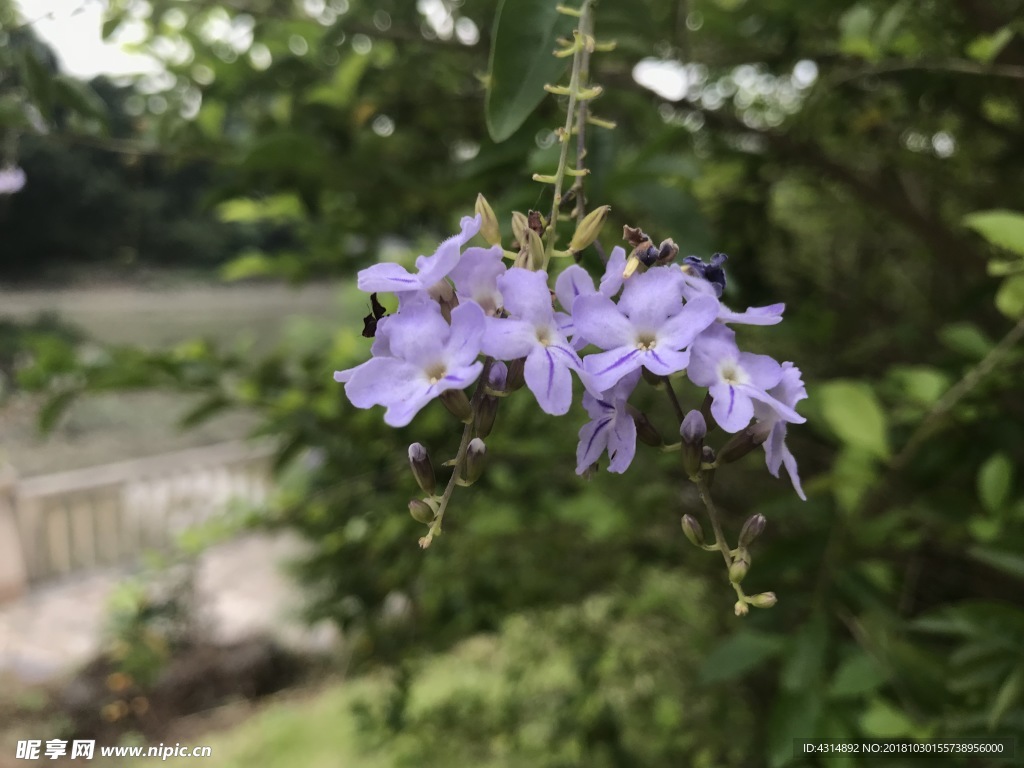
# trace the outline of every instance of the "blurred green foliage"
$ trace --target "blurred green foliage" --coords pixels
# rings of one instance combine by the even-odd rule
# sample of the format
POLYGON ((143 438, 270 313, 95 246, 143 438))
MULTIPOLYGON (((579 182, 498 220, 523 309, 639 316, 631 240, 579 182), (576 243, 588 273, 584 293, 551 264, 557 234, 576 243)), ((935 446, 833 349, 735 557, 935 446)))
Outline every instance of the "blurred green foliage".
MULTIPOLYGON (((551 695, 578 697, 556 736, 584 735, 622 688, 618 628, 651 634, 632 657, 679 699, 698 665, 703 704, 736 699, 743 706, 705 725, 680 720, 679 743, 668 738, 673 714, 627 696, 612 720, 632 740, 644 712, 655 722, 631 764, 676 766, 686 749, 716 750, 725 737, 746 753, 713 752, 723 764, 791 764, 793 738, 954 738, 1024 730, 1024 490, 1021 486, 1024 309, 1019 174, 1023 158, 1024 32, 1013 0, 879 1, 606 0, 600 4, 596 34, 618 40, 617 51, 595 56, 592 75, 607 91, 596 104, 619 128, 589 133, 587 195, 592 204, 611 203, 614 219, 677 240, 684 253, 729 252, 731 306, 787 302, 786 321, 776 329, 740 329, 740 344, 799 364, 808 382, 807 425, 789 432, 811 500, 799 504, 786 483, 769 479, 756 457, 718 472, 714 493, 732 528, 757 511, 770 523, 754 550, 750 583, 779 593, 778 606, 734 621, 718 561, 688 547, 677 529, 679 514, 697 510, 672 456, 641 452, 626 477, 572 475, 577 411, 558 423, 542 416, 527 396, 503 401, 483 481, 457 496, 443 536, 424 554, 414 546, 419 528, 404 511, 415 486, 405 467, 405 446, 418 439, 441 461, 455 451, 455 427, 438 405, 405 430, 385 430, 378 413, 353 410, 329 375, 368 354, 355 322, 318 345, 286 347, 264 358, 194 344, 159 353, 114 348, 101 357, 38 354, 18 373, 25 385, 48 389, 58 406, 95 389, 163 385, 207 394, 193 421, 227 407, 255 408, 281 446, 282 491, 266 523, 299 529, 317 546, 302 570, 315 616, 330 616, 347 629, 368 661, 396 660, 486 629, 525 649, 506 658, 578 665, 611 658, 608 677, 580 675, 551 695), (705 589, 678 587, 681 612, 694 602, 693 631, 722 641, 677 669, 689 637, 650 630, 647 617, 586 596, 599 591, 662 599, 671 581, 644 581, 650 566, 713 574, 705 589), (662 84, 683 86, 656 96, 631 77, 643 58, 662 63, 662 84), (544 628, 506 622, 511 612, 557 605, 544 628), (749 724, 749 739, 736 737, 729 716, 749 724), (391 609, 408 599, 410 619, 397 621, 391 609), (587 611, 609 627, 605 641, 587 611)), ((279 274, 294 278, 344 274, 375 259, 381 239, 394 233, 418 242, 439 239, 481 190, 501 214, 548 204, 528 174, 553 168, 558 101, 549 98, 501 145, 486 140, 482 86, 495 3, 151 1, 146 15, 130 0, 111 3, 107 32, 138 23, 169 66, 159 114, 144 97, 131 140, 137 153, 204 159, 204 199, 231 226, 260 228, 224 271, 230 277, 279 274)), ((500 716, 550 694, 527 687, 489 698, 461 690, 413 707, 396 727, 410 760, 436 756, 439 723, 467 737, 450 748, 474 749, 512 738, 526 751, 552 746, 547 721, 504 725, 500 716)), ((103 121, 65 126, 55 119, 44 144, 71 133, 106 145, 103 121)), ((48 78, 24 76, 15 90, 22 106, 45 98, 48 78)), ((411 667, 406 694, 424 689, 430 676, 411 667)), ((640 404, 662 425, 668 407, 655 400, 640 404)), ((553 744, 567 765, 591 764, 553 744)), ((32 133, 23 123, 5 121, 7 133, 32 133)))

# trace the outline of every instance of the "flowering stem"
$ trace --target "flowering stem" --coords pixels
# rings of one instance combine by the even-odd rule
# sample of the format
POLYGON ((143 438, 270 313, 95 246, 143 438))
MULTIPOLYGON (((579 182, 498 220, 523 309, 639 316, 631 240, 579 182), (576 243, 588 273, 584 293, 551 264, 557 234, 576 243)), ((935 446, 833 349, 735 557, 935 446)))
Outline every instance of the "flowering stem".
MULTIPOLYGON (((453 466, 453 470, 445 489, 439 501, 436 513, 427 534, 419 539, 419 546, 424 549, 430 546, 434 537, 440 535, 445 512, 460 477, 463 471, 469 444, 473 436, 475 419, 471 419, 464 427, 462 436, 453 466)), ((477 382, 471 402, 474 412, 487 388, 486 384, 493 361, 490 357, 484 359, 484 365, 477 382)))
POLYGON ((543 269, 547 269, 555 244, 558 218, 562 197, 562 187, 568 163, 568 152, 574 121, 578 95, 580 91, 581 70, 587 43, 581 31, 590 27, 590 21, 592 0, 583 0, 580 9, 580 19, 573 59, 569 90, 566 120, 560 139, 561 149, 558 166, 554 176, 554 190, 551 214, 545 234, 546 239, 543 269))
MULTIPOLYGON (((715 544, 711 545, 711 549, 718 549, 721 553, 726 564, 727 570, 731 568, 732 564, 731 550, 727 543, 721 526, 716 508, 712 500, 708 486, 703 473, 698 473, 693 481, 696 485, 701 499, 705 506, 715 537, 715 544)), ((733 587, 739 600, 745 603, 747 602, 746 596, 740 584, 731 581, 733 587)))
MULTIPOLYGON (((588 104, 587 100, 580 100, 577 107, 576 128, 576 161, 575 166, 578 173, 571 189, 575 194, 575 206, 574 213, 578 224, 582 221, 586 214, 586 205, 584 189, 584 180, 586 149, 585 145, 588 104)), ((583 45, 580 53, 579 84, 581 88, 586 88, 589 80, 589 66, 591 51, 587 45, 583 45)), ((585 40, 593 36, 593 14, 588 12, 581 17, 579 31, 585 40)))

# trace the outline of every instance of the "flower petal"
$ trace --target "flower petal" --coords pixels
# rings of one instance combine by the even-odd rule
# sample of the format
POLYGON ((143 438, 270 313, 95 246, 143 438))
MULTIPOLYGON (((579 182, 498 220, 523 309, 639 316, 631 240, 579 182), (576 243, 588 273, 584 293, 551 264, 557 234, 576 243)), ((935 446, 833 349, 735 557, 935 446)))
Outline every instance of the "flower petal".
POLYGON ((423 287, 428 287, 446 277, 459 261, 462 246, 478 232, 481 225, 481 217, 478 213, 475 217, 463 217, 460 223, 461 232, 443 241, 431 256, 421 256, 417 258, 416 263, 420 281, 423 287))
POLYGON ((596 294, 592 278, 589 273, 579 265, 573 264, 566 268, 556 279, 555 293, 562 308, 570 314, 573 310, 573 303, 578 296, 596 294))
POLYGON ((439 361, 442 357, 442 351, 450 335, 450 327, 443 317, 439 306, 436 301, 407 307, 392 317, 388 325, 388 343, 393 356, 423 368, 439 361))
POLYGON ((690 360, 687 370, 687 375, 694 384, 701 387, 709 387, 720 381, 720 366, 724 363, 735 363, 739 356, 739 351, 735 343, 735 333, 723 324, 714 323, 699 334, 690 347, 690 360))
POLYGON ((500 360, 511 361, 528 355, 533 348, 539 344, 534 326, 526 321, 503 318, 495 318, 485 317, 484 333, 481 340, 481 346, 483 353, 500 360))
POLYGON ((489 315, 502 307, 502 298, 497 286, 497 278, 507 270, 502 257, 502 249, 497 246, 490 248, 473 247, 466 249, 461 258, 448 275, 454 284, 460 299, 476 301, 489 315))
POLYGON ((642 364, 640 351, 634 346, 622 346, 600 353, 593 354, 584 358, 583 362, 584 370, 590 379, 584 379, 591 391, 604 392, 616 385, 623 377, 639 368, 642 364))
POLYGON ((767 355, 748 353, 741 353, 738 358, 738 365, 750 379, 750 383, 759 389, 766 391, 778 385, 782 378, 782 367, 777 361, 767 355))
POLYGON ((423 284, 418 276, 410 273, 401 265, 394 263, 380 263, 359 271, 357 279, 357 285, 359 289, 367 293, 412 291, 422 288, 423 284))
POLYGON ((450 333, 444 349, 447 355, 450 366, 466 366, 476 360, 481 350, 481 341, 485 328, 485 314, 479 305, 471 301, 467 301, 452 309, 450 333))
POLYGON ((739 388, 725 383, 716 383, 708 389, 713 399, 711 412, 719 426, 726 432, 735 433, 745 428, 753 416, 753 405, 748 394, 739 388))
POLYGON ((777 325, 782 319, 782 315, 785 308, 784 302, 762 307, 749 307, 743 312, 734 312, 724 305, 721 305, 721 309, 718 315, 718 320, 727 323, 736 323, 759 326, 777 325))
POLYGON ((651 268, 644 273, 634 275, 627 280, 618 304, 619 310, 629 317, 635 327, 641 330, 653 331, 661 326, 665 320, 682 310, 682 274, 678 268, 668 266, 651 268))
POLYGON ((664 376, 669 376, 686 369, 690 359, 690 354, 689 350, 678 351, 659 347, 643 352, 641 356, 641 363, 653 373, 664 376))
POLYGON ((584 424, 579 431, 579 440, 577 448, 577 464, 576 473, 582 475, 598 460, 607 447, 610 432, 611 418, 599 418, 584 424))
POLYGON ((629 467, 636 453, 636 427, 633 418, 623 410, 619 410, 613 424, 613 428, 608 440, 608 451, 610 460, 608 468, 608 472, 623 473, 629 467))
POLYGON ((391 405, 415 398, 418 393, 425 393, 428 385, 421 372, 416 366, 394 358, 374 358, 353 370, 345 386, 345 392, 352 404, 359 408, 368 408, 374 405, 391 405))
POLYGON ((598 294, 588 296, 580 296, 573 305, 573 319, 577 334, 589 342, 605 350, 636 344, 636 333, 631 322, 608 297, 598 294))
POLYGON ((626 263, 626 251, 620 246, 615 246, 609 257, 604 274, 600 280, 599 293, 613 299, 623 285, 624 281, 623 274, 626 263))
POLYGON ((542 271, 532 271, 514 266, 498 279, 498 285, 503 297, 505 308, 513 318, 527 321, 534 325, 551 323, 554 311, 552 305, 550 292, 547 282, 547 274, 542 271))
POLYGON ((663 345, 669 349, 680 350, 690 345, 698 335, 714 322, 719 312, 719 302, 711 296, 701 295, 687 302, 679 313, 671 317, 662 325, 657 334, 659 348, 663 345))
POLYGON ((569 368, 556 356, 555 351, 538 344, 526 358, 524 373, 526 384, 535 396, 542 410, 551 415, 562 415, 568 412, 572 399, 572 380, 569 368))

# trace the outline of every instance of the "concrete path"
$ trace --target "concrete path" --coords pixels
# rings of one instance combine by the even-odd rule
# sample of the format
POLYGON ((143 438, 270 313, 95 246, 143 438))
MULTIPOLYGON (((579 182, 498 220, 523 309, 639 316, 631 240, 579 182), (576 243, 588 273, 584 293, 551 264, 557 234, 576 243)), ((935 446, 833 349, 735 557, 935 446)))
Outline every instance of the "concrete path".
MULTIPOLYGON (((303 552, 302 543, 292 536, 253 534, 209 548, 201 557, 197 579, 199 618, 214 640, 228 642, 259 633, 269 633, 291 648, 327 651, 337 638, 330 627, 307 628, 296 615, 302 599, 298 588, 280 566, 303 552)), ((0 603, 0 679, 11 676, 27 683, 47 681, 89 660, 101 647, 108 611, 108 599, 118 583, 130 574, 124 570, 80 574, 73 579, 42 586, 12 602, 0 603)))

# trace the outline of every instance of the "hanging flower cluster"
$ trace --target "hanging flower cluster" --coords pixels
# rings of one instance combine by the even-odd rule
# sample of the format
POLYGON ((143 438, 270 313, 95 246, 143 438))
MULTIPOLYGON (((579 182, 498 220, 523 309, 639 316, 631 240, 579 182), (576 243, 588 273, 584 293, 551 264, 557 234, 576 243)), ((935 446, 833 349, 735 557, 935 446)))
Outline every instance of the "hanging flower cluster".
POLYGON ((481 215, 463 218, 460 233, 442 243, 434 254, 417 258, 415 274, 394 263, 377 264, 359 273, 358 286, 369 293, 392 292, 398 297, 398 312, 378 318, 371 359, 355 368, 334 373, 352 403, 361 408, 384 405, 386 424, 405 427, 430 400, 440 397, 464 419, 473 413, 463 391, 479 378, 487 361, 503 361, 520 374, 543 412, 560 417, 571 409, 574 375, 583 385, 583 406, 592 419, 580 429, 576 471, 582 475, 607 452, 610 472, 625 472, 635 455, 637 431, 628 401, 644 370, 663 378, 685 373, 692 383, 709 391, 711 417, 727 433, 745 432, 765 448, 767 466, 774 476, 784 464, 797 493, 804 498, 794 458, 785 445, 786 425, 805 422, 793 407, 806 396, 798 369, 791 363, 780 364, 768 356, 739 351, 732 324, 769 325, 782 321, 782 304, 733 312, 719 298, 725 282, 721 253, 709 265, 692 256, 677 264, 656 265, 628 277, 625 249, 614 247, 598 287, 583 267, 573 264, 557 275, 552 296, 547 271, 505 266, 501 246, 463 248, 481 229, 481 215))

